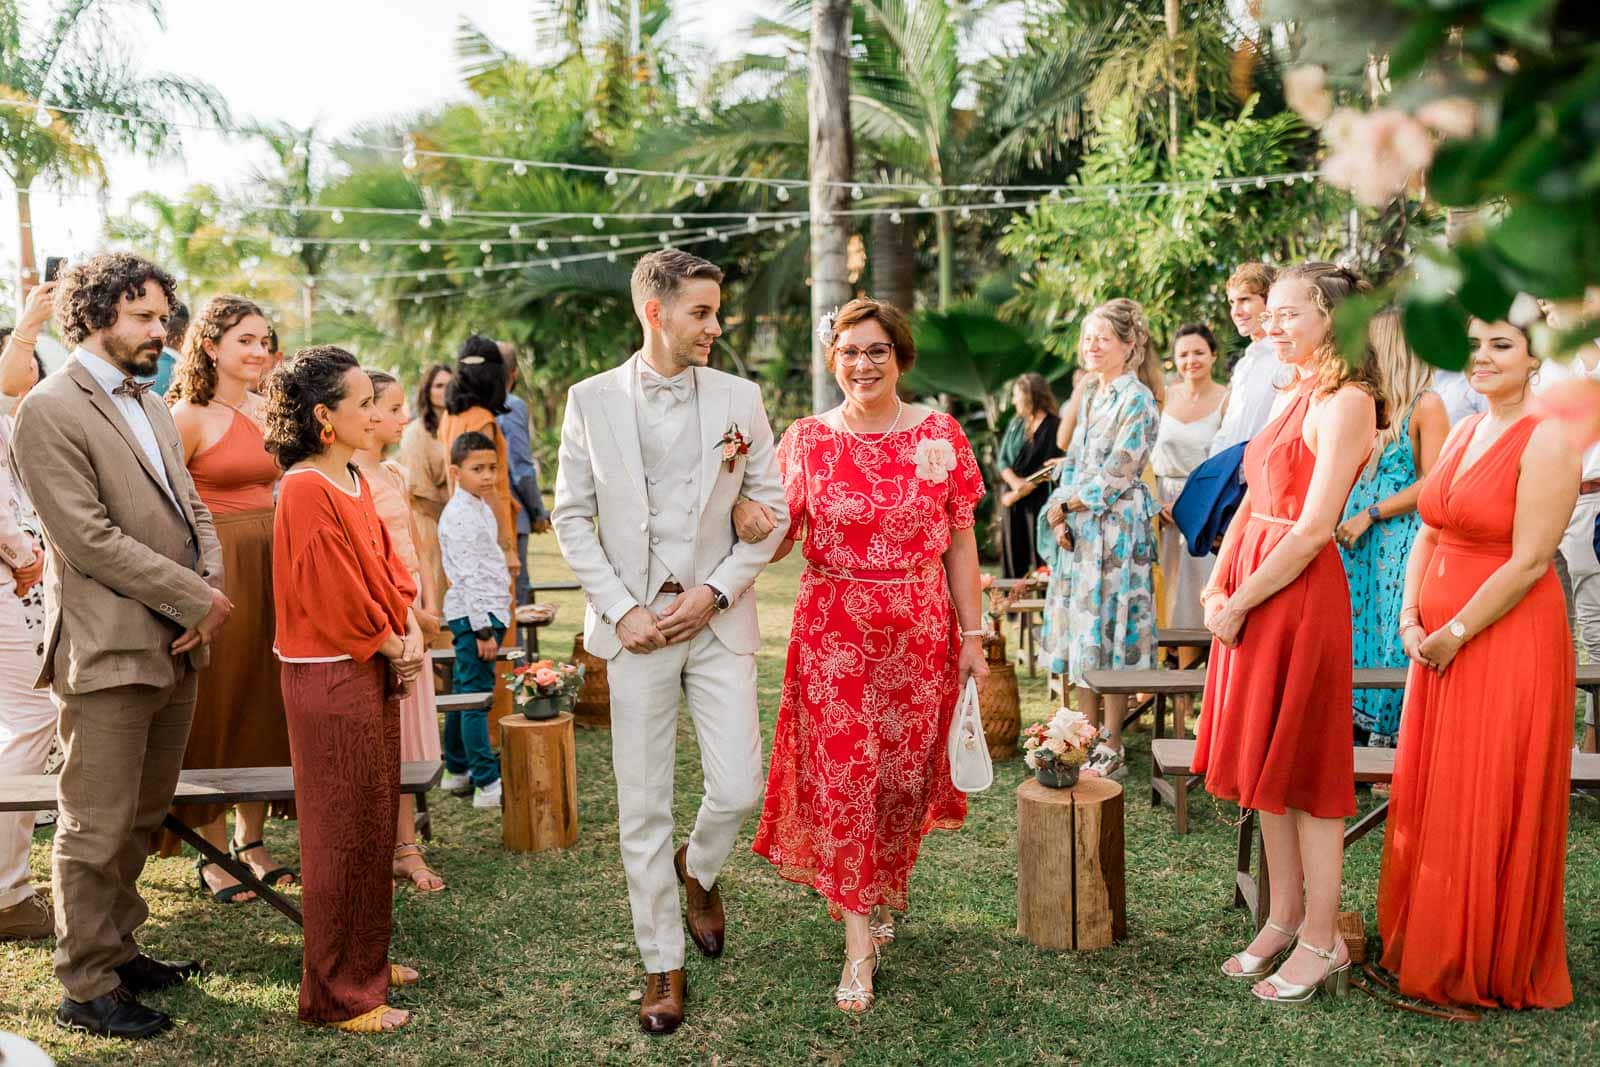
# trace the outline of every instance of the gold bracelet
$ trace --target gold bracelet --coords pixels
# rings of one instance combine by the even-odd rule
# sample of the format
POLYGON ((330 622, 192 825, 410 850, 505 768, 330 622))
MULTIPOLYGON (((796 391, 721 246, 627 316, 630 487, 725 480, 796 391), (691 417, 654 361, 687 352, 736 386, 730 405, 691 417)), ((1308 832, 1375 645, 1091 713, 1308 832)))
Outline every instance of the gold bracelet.
POLYGON ((32 346, 36 344, 36 336, 32 337, 25 336, 13 331, 9 338, 13 341, 32 346))

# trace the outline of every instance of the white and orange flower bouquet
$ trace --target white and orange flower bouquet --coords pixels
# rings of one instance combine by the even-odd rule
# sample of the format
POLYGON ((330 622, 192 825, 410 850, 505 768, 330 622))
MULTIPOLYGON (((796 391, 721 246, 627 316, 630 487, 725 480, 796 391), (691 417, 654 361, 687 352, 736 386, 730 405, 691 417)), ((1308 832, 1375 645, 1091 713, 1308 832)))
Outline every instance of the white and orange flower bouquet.
POLYGON ((1077 767, 1085 762, 1099 738, 1099 730, 1080 712, 1063 707, 1047 722, 1034 723, 1023 731, 1025 762, 1030 769, 1077 767))

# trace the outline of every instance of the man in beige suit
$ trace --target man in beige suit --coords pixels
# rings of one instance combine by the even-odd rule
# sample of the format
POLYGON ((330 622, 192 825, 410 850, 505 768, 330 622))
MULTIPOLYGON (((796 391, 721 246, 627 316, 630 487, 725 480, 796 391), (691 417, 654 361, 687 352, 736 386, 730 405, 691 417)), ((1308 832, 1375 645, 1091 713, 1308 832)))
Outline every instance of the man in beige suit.
POLYGON ((210 517, 187 472, 179 435, 165 405, 137 378, 154 374, 174 296, 172 278, 149 262, 123 252, 97 256, 69 270, 56 295, 56 319, 62 338, 76 349, 66 367, 34 387, 18 410, 12 441, 12 464, 37 510, 49 549, 46 577, 46 644, 39 686, 49 685, 59 711, 59 734, 64 750, 52 863, 57 944, 54 967, 66 991, 55 1019, 64 1027, 124 1038, 151 1037, 170 1026, 170 1017, 139 1002, 137 995, 181 982, 200 970, 195 962, 159 962, 139 951, 133 935, 149 913, 134 885, 145 861, 150 833, 160 824, 174 793, 194 708, 197 672, 207 664, 208 644, 232 608, 222 589, 221 552, 210 517))
POLYGON ((573 385, 567 398, 552 520, 562 550, 587 595, 584 646, 608 662, 621 847, 636 940, 648 979, 638 1015, 646 1033, 671 1034, 683 1019, 685 937, 678 892, 685 891, 690 936, 704 955, 723 952, 724 920, 717 880, 744 818, 760 799, 763 782, 754 657, 760 645, 753 585, 788 526, 784 492, 776 470, 773 437, 756 383, 706 367, 719 326, 721 271, 701 258, 669 248, 643 257, 632 276, 632 296, 645 336, 642 350, 619 367, 573 385), (686 696, 701 750, 705 794, 693 828, 683 847, 673 850, 673 771, 678 707, 686 696), (744 496, 767 508, 766 538, 756 544, 735 539, 731 512, 744 496))

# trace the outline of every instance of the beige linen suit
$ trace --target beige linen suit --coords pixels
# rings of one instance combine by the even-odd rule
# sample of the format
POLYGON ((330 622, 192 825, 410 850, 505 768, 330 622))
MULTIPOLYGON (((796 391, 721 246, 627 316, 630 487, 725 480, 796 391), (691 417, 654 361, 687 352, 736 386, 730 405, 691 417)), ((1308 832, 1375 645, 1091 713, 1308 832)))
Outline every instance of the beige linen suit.
POLYGON ((701 751, 705 793, 687 845, 685 867, 703 886, 712 886, 735 844, 741 822, 759 801, 763 784, 754 656, 760 644, 753 584, 788 525, 784 493, 776 468, 773 436, 756 383, 704 367, 686 370, 688 395, 658 426, 672 426, 671 439, 643 438, 649 425, 637 358, 571 387, 566 404, 552 521, 562 552, 587 594, 584 647, 608 661, 621 854, 628 882, 636 942, 649 974, 683 966, 684 936, 673 857, 674 760, 678 706, 686 696, 701 751), (707 583, 724 592, 733 603, 691 639, 644 655, 622 649, 615 624, 636 603, 659 615, 677 596, 660 589, 669 580, 689 589, 707 583), (773 510, 778 528, 763 543, 745 545, 734 536, 730 512, 742 493, 773 510), (748 454, 723 461, 721 439, 731 425, 750 441, 748 454))
POLYGON ((56 973, 70 998, 83 1002, 105 994, 120 984, 114 969, 138 952, 133 935, 148 913, 135 888, 153 830, 159 826, 175 790, 194 706, 196 671, 207 665, 204 645, 182 658, 171 655, 171 642, 204 619, 223 580, 220 545, 187 470, 178 431, 164 403, 152 392, 139 399, 160 447, 170 497, 125 419, 89 370, 75 360, 34 387, 18 409, 11 443, 13 467, 35 505, 49 549, 45 582, 47 643, 38 686, 49 685, 60 712, 59 731, 65 754, 52 861, 57 934, 56 973))

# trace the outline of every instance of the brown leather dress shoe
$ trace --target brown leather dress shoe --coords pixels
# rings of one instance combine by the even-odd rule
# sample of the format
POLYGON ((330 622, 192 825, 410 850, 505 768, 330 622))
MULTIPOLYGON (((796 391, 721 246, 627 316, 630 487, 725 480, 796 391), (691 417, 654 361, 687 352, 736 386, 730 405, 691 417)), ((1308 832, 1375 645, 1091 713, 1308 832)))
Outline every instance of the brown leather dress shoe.
POLYGON ((724 947, 725 922, 719 889, 714 885, 708 892, 696 879, 689 876, 685 867, 686 844, 675 853, 674 864, 678 879, 685 888, 687 926, 692 940, 704 955, 715 958, 722 954, 724 947))
POLYGON ((676 970, 648 974, 639 1013, 640 1025, 644 1032, 654 1035, 669 1035, 676 1031, 683 1021, 686 989, 685 971, 681 968, 676 970))

